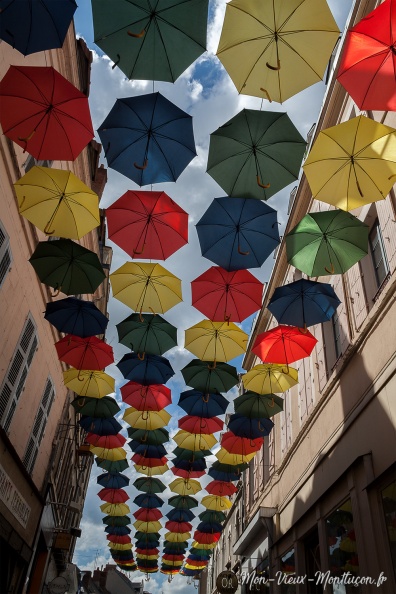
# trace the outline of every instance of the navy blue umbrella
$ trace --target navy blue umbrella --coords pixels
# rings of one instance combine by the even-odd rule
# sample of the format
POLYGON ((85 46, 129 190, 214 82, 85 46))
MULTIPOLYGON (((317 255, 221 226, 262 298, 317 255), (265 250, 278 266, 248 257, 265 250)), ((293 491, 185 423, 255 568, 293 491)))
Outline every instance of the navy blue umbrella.
POLYGON ((165 357, 154 355, 146 354, 143 359, 139 358, 138 354, 134 353, 129 353, 124 355, 117 365, 124 377, 131 381, 145 385, 156 384, 164 384, 175 374, 169 362, 165 357))
POLYGON ((196 555, 191 552, 189 555, 189 559, 196 561, 207 560, 209 560, 211 555, 210 554, 204 555, 206 554, 196 555))
POLYGON ((97 483, 105 488, 114 489, 118 489, 126 487, 129 485, 130 480, 127 476, 118 472, 116 473, 103 473, 97 477, 97 483))
POLYGON ((33 53, 62 47, 67 32, 77 6, 75 0, 39 0, 1 0, 0 5, 1 10, 0 27, 0 38, 26 56, 33 53))
POLYGON ((151 94, 119 99, 118 98, 110 112, 98 130, 99 135, 104 149, 108 165, 134 181, 140 186, 155 183, 176 181, 178 177, 196 155, 192 123, 192 117, 157 92, 151 94))
POLYGON ((229 402, 225 397, 220 394, 205 394, 194 389, 181 392, 178 404, 187 414, 204 418, 212 418, 212 417, 224 414, 228 406, 229 402))
POLYGON ((119 433, 122 429, 122 425, 113 417, 105 418, 97 418, 90 416, 83 415, 78 421, 80 425, 85 431, 99 435, 115 435, 119 433))
POLYGON ((235 413, 230 416, 228 423, 228 429, 239 437, 253 439, 269 435, 274 425, 274 424, 269 418, 251 419, 240 414, 235 413))
POLYGON ((198 471, 205 470, 207 467, 205 459, 201 459, 194 461, 183 460, 176 458, 171 461, 176 468, 188 471, 198 471))
MULTIPOLYGON (((146 539, 138 539, 135 544, 135 548, 143 549, 148 550, 154 548, 156 548, 155 542, 157 542, 156 539, 154 542, 146 539)), ((158 541, 159 544, 159 539, 158 541)))
POLYGON ((106 526, 105 531, 108 534, 120 536, 124 536, 129 534, 131 533, 131 529, 127 526, 106 526))
POLYGON ((289 284, 276 288, 267 307, 275 317, 279 323, 302 327, 310 326, 328 321, 332 318, 339 304, 341 303, 334 290, 330 284, 317 282, 305 279, 301 279, 289 284))
POLYGON ((61 300, 47 303, 44 317, 61 332, 76 335, 82 338, 91 336, 104 334, 109 320, 96 306, 93 302, 81 300, 74 297, 69 297, 61 300))
POLYGON ((212 454, 211 450, 204 450, 194 451, 179 447, 176 447, 172 452, 178 460, 185 460, 191 462, 201 459, 212 454))
POLYGON ((145 508, 152 508, 161 507, 164 503, 162 499, 155 494, 148 494, 144 493, 135 497, 133 501, 137 506, 145 508))
POLYGON ((228 271, 260 267, 274 250, 280 242, 278 228, 276 211, 262 201, 251 199, 222 197, 214 199, 209 207, 196 225, 202 254, 205 257, 228 271))
POLYGON ((195 516, 194 513, 189 510, 185 509, 181 509, 175 508, 166 514, 166 516, 170 521, 183 522, 189 522, 194 519, 195 516))
POLYGON ((197 530, 201 532, 208 533, 222 532, 223 528, 222 524, 215 522, 211 522, 208 521, 204 522, 200 522, 198 526, 197 525, 197 530))

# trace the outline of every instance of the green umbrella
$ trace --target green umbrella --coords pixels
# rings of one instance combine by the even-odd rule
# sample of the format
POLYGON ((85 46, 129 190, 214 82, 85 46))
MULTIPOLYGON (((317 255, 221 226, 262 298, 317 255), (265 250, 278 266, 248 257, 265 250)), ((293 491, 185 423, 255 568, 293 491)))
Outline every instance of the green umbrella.
POLYGON ((204 522, 211 522, 221 523, 225 520, 227 516, 224 512, 209 510, 207 510, 199 514, 199 518, 204 522))
POLYGON ((147 493, 159 493, 163 492, 166 488, 162 481, 156 478, 152 477, 143 477, 135 480, 133 484, 137 490, 147 493))
POLYGON ((254 418, 269 418, 282 411, 283 409, 283 399, 275 394, 261 395, 251 391, 246 391, 245 393, 234 400, 234 404, 235 412, 251 419, 254 418))
POLYGON ((309 276, 313 277, 344 273, 368 253, 368 239, 369 227, 348 212, 341 210, 329 210, 324 212, 308 213, 285 237, 288 262, 309 276))
POLYGON ((41 282, 67 295, 84 294, 92 294, 106 277, 98 257, 95 253, 68 239, 59 239, 59 240, 39 242, 29 261, 34 268, 41 282))
POLYGON ((135 534, 135 539, 139 541, 140 538, 146 542, 154 542, 160 539, 160 533, 156 532, 157 533, 148 533, 140 531, 136 531, 135 534))
POLYGON ((211 450, 194 451, 179 447, 177 447, 171 452, 179 459, 192 461, 201 459, 212 454, 211 450))
POLYGON ((181 509, 191 509, 198 506, 198 502, 194 497, 188 496, 182 496, 178 495, 172 497, 168 499, 168 504, 176 508, 181 509))
POLYGON ((160 445, 169 441, 169 431, 163 428, 160 428, 153 430, 137 429, 132 427, 128 427, 127 430, 128 436, 132 439, 148 445, 160 445))
POLYGON ((109 418, 115 416, 120 410, 120 409, 115 399, 109 396, 105 396, 101 398, 95 398, 91 397, 79 396, 72 401, 71 404, 78 413, 96 418, 109 418))
POLYGON ((118 333, 119 342, 137 353, 145 353, 157 355, 161 355, 173 347, 177 346, 177 328, 168 322, 159 315, 147 314, 138 314, 134 313, 118 324, 116 325, 118 333))
POLYGON ((220 128, 211 134, 208 159, 207 171, 229 196, 266 200, 298 178, 301 164, 306 147, 306 143, 286 113, 261 111, 244 109, 220 128))
POLYGON ((157 0, 153 3, 148 0, 118 0, 115 11, 113 1, 92 0, 94 28, 94 41, 115 63, 129 79, 158 80, 174 82, 184 70, 206 50, 206 39, 208 8, 208 0, 157 0))
POLYGON ((109 472, 113 473, 117 472, 121 472, 125 470, 129 467, 128 463, 126 459, 115 461, 111 461, 106 459, 96 458, 95 461, 98 466, 109 472))
POLYGON ((216 393, 227 392, 239 382, 236 368, 226 363, 218 362, 214 366, 213 362, 202 361, 199 359, 194 359, 184 367, 181 371, 186 384, 199 391, 205 393, 216 393))
POLYGON ((108 515, 101 519, 103 523, 109 526, 118 527, 123 527, 128 525, 132 522, 128 516, 110 516, 108 515))

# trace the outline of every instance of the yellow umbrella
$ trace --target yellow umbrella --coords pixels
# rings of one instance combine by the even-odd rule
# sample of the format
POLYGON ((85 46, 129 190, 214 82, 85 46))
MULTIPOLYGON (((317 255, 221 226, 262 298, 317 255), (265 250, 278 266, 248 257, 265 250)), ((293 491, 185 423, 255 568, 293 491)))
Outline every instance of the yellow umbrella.
POLYGON ((248 335, 232 322, 213 322, 209 320, 202 320, 202 321, 187 329, 185 333, 185 348, 195 355, 198 358, 203 361, 225 362, 245 353, 248 340, 248 335))
POLYGON ((198 543, 195 541, 193 541, 192 546, 192 548, 197 548, 210 550, 215 548, 217 544, 216 542, 214 543, 208 544, 198 543))
POLYGON ((348 211, 385 198, 393 186, 396 174, 396 130, 364 116, 358 116, 335 126, 321 131, 314 144, 303 167, 314 198, 341 209, 348 211))
POLYGON ((173 481, 169 485, 170 490, 182 496, 193 495, 202 490, 201 484, 197 480, 189 479, 178 478, 173 481))
POLYGON ((183 430, 179 430, 175 435, 173 439, 179 447, 193 451, 208 450, 212 448, 218 442, 214 436, 210 434, 193 434, 183 430))
POLYGON ((90 450, 93 454, 99 458, 102 458, 111 461, 118 461, 126 458, 126 452, 124 448, 120 447, 111 449, 93 446, 91 444, 90 450))
POLYGON ((208 564, 203 562, 202 563, 201 565, 191 565, 186 562, 185 564, 185 568, 195 570, 202 569, 206 568, 208 564))
POLYGON ((63 372, 64 384, 71 390, 81 396, 85 396, 95 398, 101 398, 107 395, 115 392, 115 379, 103 371, 81 370, 72 368, 63 372))
POLYGON ((128 424, 134 428, 148 430, 154 430, 165 426, 170 422, 171 415, 164 410, 158 411, 142 411, 138 410, 133 407, 128 407, 124 413, 123 418, 128 424))
POLYGON ((136 558, 141 559, 150 560, 154 560, 159 558, 159 555, 146 555, 139 553, 137 553, 136 556, 136 558))
POLYGON ((161 531, 162 526, 160 522, 158 521, 144 521, 138 520, 133 523, 133 525, 137 531, 139 531, 147 533, 154 533, 159 532, 160 529, 161 531))
POLYGON ((227 497, 219 496, 209 495, 202 498, 201 504, 205 507, 210 510, 217 511, 222 511, 226 509, 230 509, 233 503, 227 497))
POLYGON ((237 454, 229 452, 222 447, 216 454, 216 456, 221 463, 233 465, 237 465, 242 464, 246 462, 247 464, 255 456, 257 452, 253 452, 249 454, 237 454))
POLYGON ((141 312, 164 313, 177 304, 182 301, 181 283, 180 279, 175 276, 159 264, 155 263, 145 263, 127 262, 111 274, 110 274, 113 296, 135 311, 141 312))
POLYGON ((112 516, 121 516, 126 515, 130 513, 130 509, 128 505, 124 503, 115 504, 113 503, 105 503, 100 506, 101 511, 105 514, 112 516))
POLYGON ((191 533, 189 532, 179 533, 171 532, 167 532, 164 538, 170 542, 184 542, 190 539, 191 537, 191 533))
POLYGON ((322 80, 331 54, 339 35, 339 30, 325 0, 274 0, 270 2, 246 0, 233 0, 226 5, 225 17, 217 54, 240 93, 264 98, 281 103, 290 97, 313 84, 322 80))
POLYGON ((163 563, 171 568, 172 567, 180 567, 183 565, 184 561, 181 560, 177 561, 171 561, 167 559, 166 560, 162 560, 162 564, 163 563))
POLYGON ((115 543, 109 542, 108 545, 109 548, 115 550, 131 550, 133 547, 132 543, 124 543, 126 544, 115 543))
POLYGON ((72 239, 78 239, 100 225, 99 202, 98 195, 89 188, 70 171, 35 166, 13 185, 17 196, 20 214, 26 218, 47 235, 55 236, 72 239))
POLYGON ((252 369, 242 376, 242 381, 245 389, 261 394, 282 393, 294 386, 298 383, 298 374, 297 369, 280 364, 265 363, 256 365, 252 369))
POLYGON ((153 476, 159 475, 163 475, 169 468, 167 464, 159 466, 151 467, 134 464, 134 468, 138 473, 146 475, 150 477, 153 476))

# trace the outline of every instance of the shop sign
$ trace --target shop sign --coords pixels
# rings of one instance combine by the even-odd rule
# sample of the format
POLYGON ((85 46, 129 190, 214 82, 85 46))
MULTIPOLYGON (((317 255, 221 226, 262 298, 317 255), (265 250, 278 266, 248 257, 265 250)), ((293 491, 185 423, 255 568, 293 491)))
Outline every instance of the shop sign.
POLYGON ((31 511, 31 507, 26 502, 2 466, 0 464, 0 499, 20 524, 26 529, 31 511))
POLYGON ((65 578, 61 576, 59 576, 47 584, 48 589, 50 593, 51 594, 64 594, 68 591, 69 587, 69 584, 65 578))
POLYGON ((218 576, 216 580, 216 587, 219 594, 234 594, 238 588, 238 579, 235 573, 231 571, 222 571, 218 576))

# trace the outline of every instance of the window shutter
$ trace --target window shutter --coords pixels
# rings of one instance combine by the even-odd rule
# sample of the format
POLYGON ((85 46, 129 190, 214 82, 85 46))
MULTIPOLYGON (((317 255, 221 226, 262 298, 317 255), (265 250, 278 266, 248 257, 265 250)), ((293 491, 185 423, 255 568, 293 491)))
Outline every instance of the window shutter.
POLYGON ((367 309, 364 286, 359 263, 357 263, 348 270, 346 274, 347 274, 349 281, 350 294, 352 306, 352 311, 355 321, 356 328, 359 329, 367 317, 367 309))
POLYGON ((0 288, 10 268, 11 262, 11 253, 8 236, 4 228, 0 222, 0 288))
POLYGON ((40 446, 42 440, 44 435, 48 417, 51 409, 55 394, 53 383, 50 377, 47 379, 44 391, 33 425, 32 431, 29 439, 28 444, 23 460, 23 462, 29 473, 33 471, 34 466, 40 446))
POLYGON ((391 200, 389 196, 386 200, 377 202, 376 207, 379 223, 382 233, 384 246, 390 271, 392 274, 396 267, 396 225, 395 218, 390 200, 391 200))

